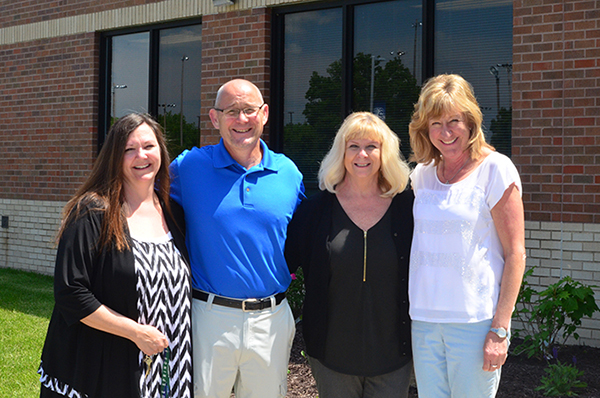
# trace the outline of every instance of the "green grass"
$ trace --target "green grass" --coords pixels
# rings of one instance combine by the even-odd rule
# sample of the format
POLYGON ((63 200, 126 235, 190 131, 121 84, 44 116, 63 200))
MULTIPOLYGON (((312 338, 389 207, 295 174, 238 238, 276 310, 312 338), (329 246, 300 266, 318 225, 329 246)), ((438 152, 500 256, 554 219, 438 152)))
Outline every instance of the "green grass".
POLYGON ((39 376, 36 372, 39 366, 41 352, 54 303, 53 294, 53 278, 49 276, 3 268, 0 269, 0 398, 30 398, 39 397, 39 376))

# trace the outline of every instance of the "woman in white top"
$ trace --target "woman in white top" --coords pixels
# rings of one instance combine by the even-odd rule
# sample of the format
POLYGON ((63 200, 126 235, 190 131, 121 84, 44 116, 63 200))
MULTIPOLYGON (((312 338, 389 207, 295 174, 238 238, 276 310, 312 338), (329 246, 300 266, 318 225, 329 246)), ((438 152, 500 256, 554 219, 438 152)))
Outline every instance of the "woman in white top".
POLYGON ((429 80, 423 87, 409 127, 413 161, 418 163, 411 176, 415 196, 414 211, 415 226, 410 260, 409 291, 413 354, 419 397, 465 397, 474 398, 495 396, 500 381, 500 370, 507 357, 510 321, 521 283, 525 265, 524 218, 521 183, 517 170, 508 157, 498 153, 486 143, 482 129, 482 115, 470 84, 458 75, 440 75, 429 80))

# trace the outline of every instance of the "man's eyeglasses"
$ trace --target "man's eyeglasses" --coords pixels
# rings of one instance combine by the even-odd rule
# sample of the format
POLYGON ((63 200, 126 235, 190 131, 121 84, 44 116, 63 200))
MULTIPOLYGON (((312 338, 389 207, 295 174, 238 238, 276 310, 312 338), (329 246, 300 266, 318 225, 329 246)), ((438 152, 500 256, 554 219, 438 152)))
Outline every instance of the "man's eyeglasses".
POLYGON ((234 108, 225 109, 213 108, 217 111, 221 112, 228 118, 237 119, 242 111, 246 117, 253 117, 257 115, 260 110, 266 104, 264 103, 258 107, 250 107, 242 109, 234 108))

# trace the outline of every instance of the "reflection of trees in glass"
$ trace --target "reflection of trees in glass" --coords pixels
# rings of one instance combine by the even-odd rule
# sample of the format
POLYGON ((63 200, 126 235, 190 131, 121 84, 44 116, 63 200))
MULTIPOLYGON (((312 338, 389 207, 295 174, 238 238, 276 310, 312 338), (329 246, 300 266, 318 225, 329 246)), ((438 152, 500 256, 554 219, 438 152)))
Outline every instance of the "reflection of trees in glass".
POLYGON ((490 130, 492 134, 490 143, 495 147, 497 151, 511 157, 511 139, 512 117, 512 108, 507 109, 503 107, 501 107, 496 118, 491 121, 490 130))
POLYGON ((297 165, 304 177, 305 184, 316 181, 320 163, 329 149, 334 135, 335 131, 326 133, 320 132, 307 123, 298 123, 294 124, 288 123, 284 128, 285 152, 297 165))
MULTIPOLYGON (((199 131, 198 126, 193 123, 187 123, 184 115, 183 120, 183 146, 179 144, 181 143, 180 129, 180 114, 168 111, 163 115, 159 115, 156 119, 159 124, 163 127, 163 131, 165 131, 165 136, 167 143, 167 148, 172 161, 177 156, 185 149, 190 149, 194 146, 199 146, 199 131)), ((111 126, 120 119, 115 117, 111 117, 111 126)))
POLYGON ((341 80, 342 76, 341 60, 336 60, 326 70, 329 76, 321 76, 314 70, 309 81, 309 88, 306 93, 305 97, 308 101, 303 112, 308 124, 314 127, 318 130, 329 132, 336 131, 340 124, 340 118, 342 95, 342 84, 341 80))
MULTIPOLYGON (((409 69, 403 63, 399 55, 381 65, 384 60, 375 57, 374 94, 375 102, 385 105, 385 120, 388 125, 400 138, 403 155, 407 158, 410 152, 408 125, 419 95, 420 89, 415 78, 409 69)), ((354 109, 359 110, 370 110, 371 54, 358 53, 355 58, 354 63, 354 109)))
POLYGON ((184 149, 188 149, 199 145, 199 131, 196 124, 187 122, 184 115, 183 120, 183 146, 180 145, 181 138, 180 133, 180 113, 174 113, 171 111, 166 111, 165 115, 159 115, 157 119, 165 132, 169 153, 172 159, 179 155, 184 149))
MULTIPOLYGON (((305 97, 307 101, 303 114, 307 122, 294 124, 288 123, 284 129, 285 153, 295 161, 307 180, 315 181, 320 162, 329 148, 335 134, 342 121, 341 109, 342 93, 342 73, 341 60, 336 60, 326 69, 327 75, 323 76, 313 71, 305 97)), ((410 150, 408 134, 408 124, 420 91, 415 78, 407 67, 403 65, 400 57, 397 56, 383 64, 384 59, 377 57, 375 60, 373 97, 377 103, 385 105, 385 120, 388 125, 401 138, 403 156, 408 157, 410 150)), ((358 111, 370 111, 371 92, 372 54, 358 53, 354 59, 353 84, 353 110, 358 111)))

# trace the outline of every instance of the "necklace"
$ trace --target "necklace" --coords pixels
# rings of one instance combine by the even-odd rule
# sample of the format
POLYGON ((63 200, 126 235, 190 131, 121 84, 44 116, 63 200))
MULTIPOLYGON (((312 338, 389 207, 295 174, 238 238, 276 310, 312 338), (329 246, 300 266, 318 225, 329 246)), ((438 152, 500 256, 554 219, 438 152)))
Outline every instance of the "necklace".
MULTIPOLYGON (((467 164, 469 162, 469 158, 467 158, 463 164, 458 170, 451 178, 447 179, 446 180, 445 184, 449 184, 467 164)), ((444 162, 444 168, 442 176, 443 177, 445 178, 445 160, 444 162)))

